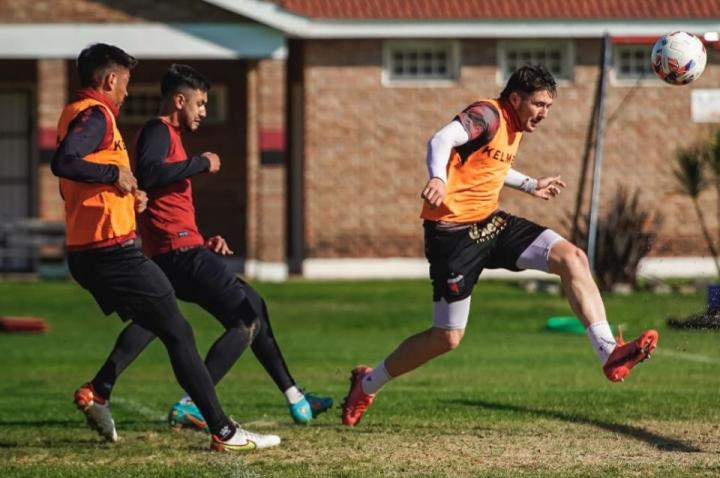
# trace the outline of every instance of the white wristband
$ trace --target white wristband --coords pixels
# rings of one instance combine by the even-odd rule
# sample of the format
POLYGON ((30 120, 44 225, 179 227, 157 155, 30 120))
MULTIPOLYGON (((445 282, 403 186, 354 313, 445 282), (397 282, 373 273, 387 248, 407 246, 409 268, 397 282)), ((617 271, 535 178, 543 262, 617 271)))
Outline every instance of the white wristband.
POLYGON ((504 181, 504 184, 515 189, 521 190, 527 193, 532 193, 536 190, 537 186, 537 179, 527 176, 511 168, 508 173, 504 181))

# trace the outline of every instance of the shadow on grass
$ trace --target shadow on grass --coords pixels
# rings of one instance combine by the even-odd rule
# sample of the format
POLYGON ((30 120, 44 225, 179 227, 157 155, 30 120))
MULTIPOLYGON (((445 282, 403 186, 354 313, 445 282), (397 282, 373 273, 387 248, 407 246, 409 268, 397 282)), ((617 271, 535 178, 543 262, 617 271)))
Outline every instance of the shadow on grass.
MULTIPOLYGON (((15 427, 42 427, 55 426, 70 427, 87 428, 81 418, 76 419, 53 419, 35 420, 31 419, 25 420, 0 420, 0 426, 15 427)), ((134 425, 141 425, 146 428, 157 426, 163 422, 155 420, 145 420, 131 419, 122 421, 123 426, 134 425)))
POLYGON ((702 452, 703 450, 691 444, 651 432, 643 428, 625 424, 609 422, 587 417, 550 410, 539 409, 522 406, 479 400, 451 400, 450 403, 481 408, 527 414, 569 422, 585 424, 642 441, 660 450, 690 453, 702 452))
POLYGON ((100 438, 57 438, 48 443, 38 443, 28 442, 24 440, 15 442, 11 441, 0 441, 0 449, 12 449, 10 448, 27 449, 37 448, 48 449, 73 448, 79 446, 103 446, 109 448, 113 444, 103 440, 100 438))

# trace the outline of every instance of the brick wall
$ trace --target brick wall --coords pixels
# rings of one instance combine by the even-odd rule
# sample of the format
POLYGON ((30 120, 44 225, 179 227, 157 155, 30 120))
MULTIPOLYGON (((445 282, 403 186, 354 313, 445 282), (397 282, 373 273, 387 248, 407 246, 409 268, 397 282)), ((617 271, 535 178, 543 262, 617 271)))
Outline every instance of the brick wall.
POLYGON ((285 168, 283 163, 285 152, 284 130, 285 126, 285 62, 277 60, 262 60, 257 63, 257 130, 259 137, 258 154, 259 164, 255 171, 257 201, 256 205, 257 225, 256 258, 265 261, 285 261, 285 168))
POLYGON ((42 59, 37 61, 37 111, 38 145, 41 160, 38 171, 38 214, 41 219, 59 221, 64 220, 64 205, 58 191, 58 180, 51 172, 49 162, 56 146, 56 129, 58 120, 67 100, 67 75, 68 65, 65 60, 56 60, 42 59))
POLYGON ((285 168, 283 163, 284 157, 284 79, 285 61, 261 60, 252 64, 248 71, 248 147, 247 184, 248 210, 247 227, 248 259, 273 262, 285 261, 285 168))
MULTIPOLYGON (((478 98, 497 95, 501 88, 496 79, 496 43, 488 40, 470 40, 462 42, 463 64, 459 83, 449 87, 385 87, 381 83, 382 41, 335 41, 306 41, 305 103, 306 256, 311 257, 355 257, 422 256, 419 193, 426 180, 425 156, 427 139, 469 103, 478 98)), ((630 87, 609 86, 606 117, 614 116, 606 131, 601 204, 608 204, 618 184, 642 185, 645 204, 662 209, 666 219, 653 254, 703 255, 705 249, 689 200, 678 193, 673 176, 675 148, 707 135, 711 127, 690 121, 690 91, 694 88, 714 88, 720 86, 720 70, 714 66, 718 55, 711 51, 707 73, 691 87, 641 86, 629 95, 630 87)), ((593 105, 601 42, 582 39, 575 44, 576 63, 573 83, 562 85, 549 117, 534 133, 525 136, 515 167, 533 176, 560 174, 570 184, 558 200, 546 202, 509 189, 502 194, 502 208, 567 233, 564 223, 574 207, 587 129, 593 105)), ((702 205, 711 211, 716 199, 712 192, 702 196, 702 205)), ((716 217, 709 217, 712 228, 717 228, 716 217)))

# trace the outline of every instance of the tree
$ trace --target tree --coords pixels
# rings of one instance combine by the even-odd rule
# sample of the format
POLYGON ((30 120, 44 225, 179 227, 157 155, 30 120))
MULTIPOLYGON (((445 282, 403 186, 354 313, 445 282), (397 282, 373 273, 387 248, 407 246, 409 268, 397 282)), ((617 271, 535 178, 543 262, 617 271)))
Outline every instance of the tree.
MULTIPOLYGON (((717 272, 720 277, 720 261, 718 255, 717 248, 707 225, 705 214, 699 204, 699 198, 701 194, 708 186, 708 180, 705 175, 704 169, 706 164, 713 170, 715 178, 715 185, 720 195, 720 130, 709 144, 695 145, 678 149, 676 153, 678 168, 674 173, 683 193, 690 197, 699 220, 701 230, 713 259, 717 272)), ((720 206, 717 212, 720 216, 720 206)))
MULTIPOLYGON (((595 262, 595 273, 599 287, 603 290, 612 290, 616 285, 627 284, 636 287, 638 266, 642 258, 647 255, 656 237, 656 232, 662 222, 662 217, 654 211, 646 209, 641 203, 639 189, 629 190, 624 185, 619 185, 612 200, 603 216, 599 217, 597 232, 597 248, 595 262)), ((586 250, 588 237, 586 227, 580 224, 577 228, 577 245, 586 250)), ((582 223, 587 224, 587 217, 584 215, 582 223)))

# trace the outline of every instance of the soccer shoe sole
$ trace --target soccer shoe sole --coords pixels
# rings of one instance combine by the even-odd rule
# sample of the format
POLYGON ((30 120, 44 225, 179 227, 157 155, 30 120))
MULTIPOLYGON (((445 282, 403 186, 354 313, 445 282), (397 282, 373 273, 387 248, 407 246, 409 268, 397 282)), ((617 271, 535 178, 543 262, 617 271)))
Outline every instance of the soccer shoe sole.
POLYGON ((245 453, 253 451, 257 449, 256 443, 252 441, 247 441, 247 443, 243 445, 232 445, 217 441, 213 440, 211 447, 211 451, 218 452, 234 452, 245 453))

